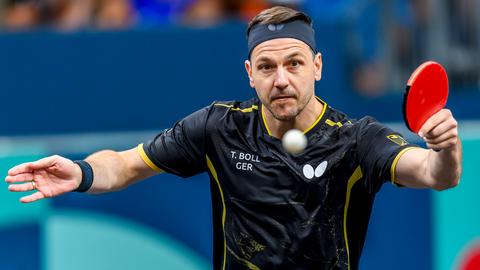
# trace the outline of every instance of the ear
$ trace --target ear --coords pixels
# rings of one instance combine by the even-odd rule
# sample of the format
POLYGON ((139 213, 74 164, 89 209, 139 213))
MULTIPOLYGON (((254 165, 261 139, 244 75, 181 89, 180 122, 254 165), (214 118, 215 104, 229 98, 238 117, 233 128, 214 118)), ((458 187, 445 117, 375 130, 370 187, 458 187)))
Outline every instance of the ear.
POLYGON ((251 62, 249 60, 245 60, 245 67, 247 74, 249 78, 249 82, 251 87, 254 88, 255 88, 255 87, 252 75, 252 69, 251 62))
POLYGON ((315 79, 316 81, 320 81, 322 76, 322 68, 323 66, 322 57, 321 53, 317 53, 315 56, 314 61, 315 79))

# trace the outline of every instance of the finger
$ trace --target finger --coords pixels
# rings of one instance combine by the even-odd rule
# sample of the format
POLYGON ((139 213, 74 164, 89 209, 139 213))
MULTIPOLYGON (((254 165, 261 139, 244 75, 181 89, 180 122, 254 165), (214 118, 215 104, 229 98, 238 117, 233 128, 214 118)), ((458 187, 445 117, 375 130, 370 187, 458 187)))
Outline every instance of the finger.
POLYGON ((13 167, 8 171, 8 175, 13 176, 17 175, 18 174, 26 173, 30 173, 33 171, 29 166, 30 163, 23 163, 18 165, 14 167, 13 167))
POLYGON ((19 184, 13 184, 8 186, 8 190, 14 192, 21 192, 30 191, 35 189, 31 181, 27 183, 19 184))
POLYGON ((30 181, 34 179, 34 175, 31 173, 21 173, 23 174, 18 174, 13 176, 9 175, 5 177, 5 181, 8 183, 23 182, 30 181))
POLYGON ((455 127, 455 129, 452 129, 444 133, 439 136, 430 138, 426 137, 425 138, 425 142, 429 143, 430 144, 436 144, 446 141, 455 137, 458 137, 458 131, 455 127))
POLYGON ((32 202, 45 198, 45 196, 40 192, 38 191, 30 195, 22 197, 20 200, 20 202, 24 203, 28 203, 32 202))
POLYGON ((458 123, 457 122, 453 117, 449 117, 444 121, 440 123, 429 132, 424 135, 428 139, 432 139, 436 137, 438 137, 445 133, 447 133, 452 130, 457 130, 458 123))
POLYGON ((57 158, 57 156, 52 156, 44 158, 33 162, 29 162, 18 165, 12 168, 8 171, 8 175, 14 175, 22 173, 31 172, 34 170, 38 169, 47 168, 51 166, 55 163, 55 161, 57 158))
POLYGON ((445 149, 449 148, 457 144, 458 139, 459 138, 455 137, 443 142, 435 144, 431 144, 427 143, 427 147, 432 149, 437 150, 445 149))
POLYGON ((452 116, 451 111, 447 109, 443 109, 433 115, 424 123, 419 132, 419 136, 423 137, 442 122, 446 120, 447 118, 452 116))

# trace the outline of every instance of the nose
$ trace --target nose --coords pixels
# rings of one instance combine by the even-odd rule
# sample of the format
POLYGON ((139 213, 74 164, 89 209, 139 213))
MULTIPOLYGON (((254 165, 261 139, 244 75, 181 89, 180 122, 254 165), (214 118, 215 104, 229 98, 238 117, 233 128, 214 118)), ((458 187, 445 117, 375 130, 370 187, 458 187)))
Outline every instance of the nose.
POLYGON ((288 85, 289 84, 287 72, 284 68, 278 68, 276 72, 276 78, 275 76, 274 86, 277 88, 281 89, 285 89, 288 85))

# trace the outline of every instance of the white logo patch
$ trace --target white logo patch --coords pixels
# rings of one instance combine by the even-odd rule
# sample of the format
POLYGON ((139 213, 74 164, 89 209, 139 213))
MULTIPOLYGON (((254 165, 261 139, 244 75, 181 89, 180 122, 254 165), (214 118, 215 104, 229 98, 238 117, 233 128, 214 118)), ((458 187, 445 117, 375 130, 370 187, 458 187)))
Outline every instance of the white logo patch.
POLYGON ((273 24, 269 24, 268 27, 269 30, 272 31, 279 31, 283 29, 284 28, 284 24, 276 24, 278 25, 273 24))
POLYGON ((328 165, 328 161, 322 161, 314 170, 313 166, 309 164, 305 164, 303 167, 303 172, 304 176, 308 179, 312 179, 314 177, 318 178, 322 176, 326 170, 326 169, 328 165))
POLYGON ((323 161, 323 162, 319 164, 315 170, 315 177, 321 177, 324 173, 327 167, 328 163, 327 161, 323 161))
POLYGON ((305 164, 307 165, 304 165, 303 169, 303 173, 306 178, 311 179, 314 177, 314 171, 313 167, 309 164, 305 164))

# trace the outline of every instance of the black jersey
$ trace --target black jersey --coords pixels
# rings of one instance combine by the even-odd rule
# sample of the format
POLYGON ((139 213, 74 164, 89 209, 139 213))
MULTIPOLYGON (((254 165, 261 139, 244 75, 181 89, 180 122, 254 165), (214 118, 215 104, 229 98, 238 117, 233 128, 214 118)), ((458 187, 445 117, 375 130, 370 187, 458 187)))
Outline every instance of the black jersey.
POLYGON ((156 136, 153 140, 139 146, 139 151, 146 163, 152 168, 187 177, 206 171, 210 175, 214 225, 214 269, 357 269, 375 195, 384 182, 394 179, 395 166, 401 154, 411 146, 398 134, 369 117, 355 121, 321 101, 324 109, 317 121, 305 132, 309 143, 303 153, 295 155, 285 152, 279 139, 272 137, 265 123, 261 103, 255 98, 244 102, 217 102, 190 115, 156 136))

